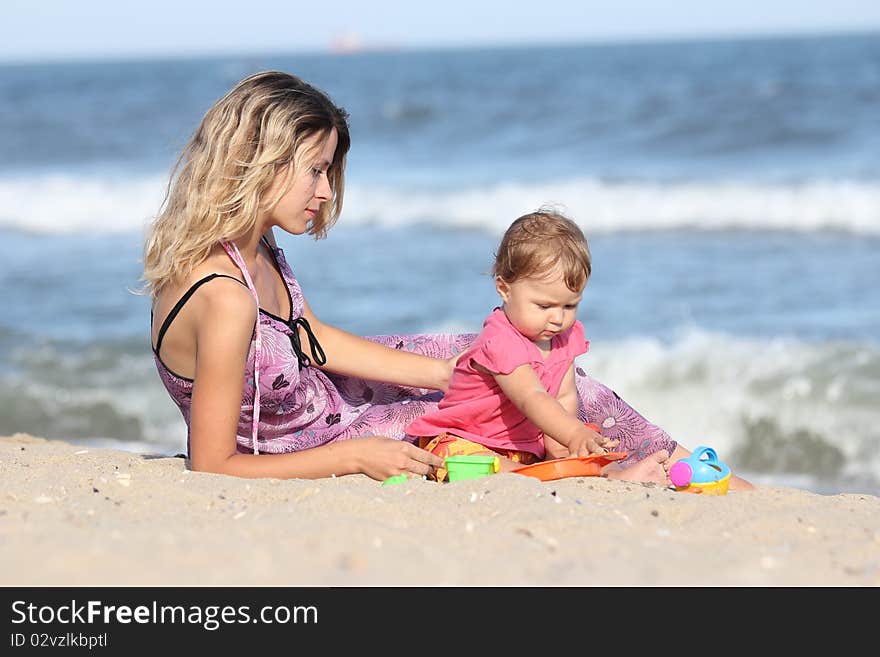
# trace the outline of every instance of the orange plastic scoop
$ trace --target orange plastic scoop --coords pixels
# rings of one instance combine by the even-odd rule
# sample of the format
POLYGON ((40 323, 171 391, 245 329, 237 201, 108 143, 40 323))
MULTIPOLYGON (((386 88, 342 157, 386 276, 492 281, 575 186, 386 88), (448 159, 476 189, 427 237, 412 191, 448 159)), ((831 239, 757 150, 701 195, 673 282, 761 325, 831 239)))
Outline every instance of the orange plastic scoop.
POLYGON ((594 454, 584 457, 570 457, 545 461, 518 468, 512 472, 536 478, 542 481, 549 481, 569 477, 599 476, 603 467, 609 463, 626 458, 627 452, 611 452, 603 454, 594 454))

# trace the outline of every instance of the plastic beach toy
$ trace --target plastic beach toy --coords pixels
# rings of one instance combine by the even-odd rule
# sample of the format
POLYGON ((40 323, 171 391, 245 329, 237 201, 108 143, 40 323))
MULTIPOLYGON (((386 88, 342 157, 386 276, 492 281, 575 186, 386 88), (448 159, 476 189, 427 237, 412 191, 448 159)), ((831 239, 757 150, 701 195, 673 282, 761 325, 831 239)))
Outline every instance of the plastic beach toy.
POLYGON ((493 474, 498 472, 500 468, 500 462, 497 456, 487 455, 457 455, 445 457, 445 467, 448 472, 448 479, 450 482, 460 480, 473 479, 493 474))
POLYGON ((698 446, 689 457, 679 460, 670 468, 669 477, 676 490, 684 492, 699 493, 710 495, 726 495, 731 475, 730 468, 719 460, 714 449, 704 446, 698 446))
POLYGON ((611 462, 623 459, 627 456, 627 452, 611 452, 602 454, 594 454, 584 457, 571 457, 540 462, 515 469, 514 473, 530 476, 543 481, 549 481, 569 477, 599 476, 603 467, 611 462))
POLYGON ((389 477, 383 481, 382 485, 392 485, 406 482, 408 478, 406 474, 400 474, 389 477))
MULTIPOLYGON (((594 454, 584 457, 570 457, 545 461, 529 465, 513 470, 513 472, 536 478, 542 481, 549 481, 569 477, 600 476, 602 468, 609 463, 626 458, 628 454, 624 452, 610 452, 602 454, 594 454)), ((585 426, 601 434, 601 427, 594 423, 585 423, 585 426)))

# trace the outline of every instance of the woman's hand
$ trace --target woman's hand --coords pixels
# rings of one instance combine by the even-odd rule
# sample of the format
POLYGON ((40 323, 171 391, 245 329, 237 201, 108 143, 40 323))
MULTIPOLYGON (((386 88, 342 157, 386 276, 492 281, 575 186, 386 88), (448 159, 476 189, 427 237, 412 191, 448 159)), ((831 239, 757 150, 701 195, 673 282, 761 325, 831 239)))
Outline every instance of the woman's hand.
POLYGON ((436 468, 443 465, 443 459, 408 442, 375 436, 370 436, 349 440, 349 446, 357 451, 355 457, 358 471, 374 479, 382 481, 394 475, 405 474, 416 476, 428 475, 434 472, 436 468))

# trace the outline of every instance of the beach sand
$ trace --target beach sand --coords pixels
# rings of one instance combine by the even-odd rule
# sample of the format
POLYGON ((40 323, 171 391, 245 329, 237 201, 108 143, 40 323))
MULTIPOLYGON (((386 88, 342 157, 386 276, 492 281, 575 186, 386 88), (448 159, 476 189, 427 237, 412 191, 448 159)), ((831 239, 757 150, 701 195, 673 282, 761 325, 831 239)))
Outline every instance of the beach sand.
POLYGON ((717 497, 680 493, 658 486, 588 477, 544 482, 512 473, 444 484, 418 479, 387 487, 362 475, 316 480, 251 480, 188 471, 185 459, 84 447, 18 434, 0 440, 0 585, 149 585, 404 586, 429 585, 622 586, 734 585, 753 586, 880 586, 880 498, 865 494, 818 495, 800 489, 769 487, 717 497))

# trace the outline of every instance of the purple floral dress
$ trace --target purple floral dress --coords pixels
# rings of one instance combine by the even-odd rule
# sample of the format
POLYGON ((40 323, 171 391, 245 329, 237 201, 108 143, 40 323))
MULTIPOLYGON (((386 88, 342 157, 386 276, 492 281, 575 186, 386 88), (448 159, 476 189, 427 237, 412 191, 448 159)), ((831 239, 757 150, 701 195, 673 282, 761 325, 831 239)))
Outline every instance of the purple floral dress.
MULTIPOLYGON (((300 287, 280 248, 269 247, 289 291, 291 315, 286 319, 259 309, 261 348, 259 383, 260 405, 256 451, 253 442, 255 340, 251 342, 247 360, 237 441, 239 452, 285 453, 367 435, 406 439, 405 426, 426 412, 436 410, 441 392, 382 383, 342 376, 322 371, 308 362, 320 359, 320 345, 300 345, 298 328, 302 325, 303 297, 300 287)), ((630 452, 627 461, 639 460, 660 449, 667 449, 671 455, 676 443, 663 430, 647 421, 613 392, 576 367, 576 384, 580 398, 579 418, 601 425, 603 435, 620 440, 618 450, 630 452)), ((464 350, 476 337, 477 333, 372 336, 366 339, 391 347, 438 358, 447 358, 464 350)), ((189 295, 182 298, 162 327, 154 353, 155 363, 164 386, 179 408, 189 429, 193 381, 169 370, 158 356, 164 332, 189 295)), ((194 288, 211 278, 197 282, 194 288)))

